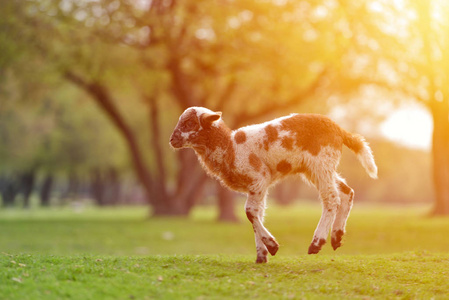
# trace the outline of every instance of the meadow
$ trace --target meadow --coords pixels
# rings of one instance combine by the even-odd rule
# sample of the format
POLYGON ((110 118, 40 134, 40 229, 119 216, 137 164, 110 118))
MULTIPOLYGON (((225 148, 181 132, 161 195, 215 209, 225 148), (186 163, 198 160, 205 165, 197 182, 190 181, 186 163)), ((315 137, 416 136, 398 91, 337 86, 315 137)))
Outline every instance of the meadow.
POLYGON ((69 208, 34 209, 26 210, 0 210, 0 299, 243 299, 445 299, 449 298, 449 218, 431 218, 426 215, 430 208, 424 206, 400 207, 356 204, 351 214, 343 246, 334 252, 328 242, 318 255, 307 255, 307 250, 320 214, 320 205, 304 203, 288 207, 268 207, 265 224, 281 244, 279 252, 266 264, 256 264, 253 231, 241 208, 239 215, 241 220, 238 224, 216 223, 214 207, 197 207, 190 218, 148 218, 148 209, 144 207, 120 207, 101 209, 88 207, 80 211, 69 208))

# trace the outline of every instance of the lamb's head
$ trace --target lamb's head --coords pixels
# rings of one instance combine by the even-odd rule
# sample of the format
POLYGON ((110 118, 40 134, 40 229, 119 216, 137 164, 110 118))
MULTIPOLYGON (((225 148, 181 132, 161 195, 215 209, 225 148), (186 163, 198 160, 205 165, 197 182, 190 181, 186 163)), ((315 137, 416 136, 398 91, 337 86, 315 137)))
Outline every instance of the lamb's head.
POLYGON ((207 142, 210 129, 218 126, 217 121, 219 121, 221 117, 221 112, 214 112, 206 108, 200 107, 191 107, 186 109, 180 117, 178 122, 170 138, 170 145, 176 149, 189 147, 202 146, 207 142))

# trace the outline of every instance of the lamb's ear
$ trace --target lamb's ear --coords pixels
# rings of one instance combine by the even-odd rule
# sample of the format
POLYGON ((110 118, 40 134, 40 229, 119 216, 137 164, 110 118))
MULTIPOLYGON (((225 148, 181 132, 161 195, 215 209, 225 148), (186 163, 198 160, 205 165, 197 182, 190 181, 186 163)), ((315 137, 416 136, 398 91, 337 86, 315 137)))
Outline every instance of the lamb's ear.
POLYGON ((215 112, 211 113, 205 113, 201 115, 201 122, 205 128, 210 128, 208 127, 212 126, 212 123, 220 119, 222 114, 222 112, 215 112))

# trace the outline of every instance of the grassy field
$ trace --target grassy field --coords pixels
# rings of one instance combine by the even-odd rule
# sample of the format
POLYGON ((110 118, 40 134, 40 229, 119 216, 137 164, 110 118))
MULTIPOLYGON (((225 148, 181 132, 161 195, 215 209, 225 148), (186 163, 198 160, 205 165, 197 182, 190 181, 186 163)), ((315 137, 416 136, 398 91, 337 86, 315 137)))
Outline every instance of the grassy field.
POLYGON ((377 207, 358 205, 354 208, 349 221, 343 247, 334 252, 328 243, 318 255, 307 255, 307 249, 320 215, 320 206, 303 204, 293 207, 270 207, 267 212, 266 225, 282 245, 277 255, 271 258, 268 264, 256 265, 253 232, 242 211, 240 224, 222 224, 215 222, 214 208, 199 208, 194 211, 192 218, 162 218, 148 219, 146 207, 97 209, 89 208, 77 213, 69 208, 61 209, 21 211, 17 210, 0 210, 0 299, 246 299, 449 299, 449 219, 426 217, 427 207, 377 207))

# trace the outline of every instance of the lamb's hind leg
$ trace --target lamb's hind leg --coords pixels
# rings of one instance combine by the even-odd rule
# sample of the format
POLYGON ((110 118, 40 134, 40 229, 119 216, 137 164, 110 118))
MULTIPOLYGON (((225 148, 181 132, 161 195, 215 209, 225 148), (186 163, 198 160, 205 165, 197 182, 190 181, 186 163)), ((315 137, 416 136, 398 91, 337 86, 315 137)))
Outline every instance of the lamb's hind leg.
MULTIPOLYGON (((268 250, 264 243, 263 242, 261 237, 257 234, 255 229, 254 228, 254 224, 253 226, 255 237, 256 250, 257 254, 256 263, 264 263, 268 262, 268 250)), ((248 216, 248 220, 250 217, 251 216, 248 216)))
POLYGON ((338 193, 338 191, 335 185, 335 182, 332 181, 326 184, 320 183, 319 188, 320 198, 322 202, 322 214, 320 220, 316 229, 314 235, 312 242, 309 247, 308 254, 315 254, 319 252, 325 243, 333 222, 337 213, 340 203, 340 199, 338 193))
POLYGON ((275 239, 267 229, 263 225, 263 218, 265 206, 266 191, 260 192, 255 192, 251 191, 248 196, 245 206, 246 216, 247 214, 248 219, 252 224, 254 230, 255 236, 257 255, 256 263, 263 263, 267 262, 267 257, 268 251, 271 255, 275 255, 278 250, 279 245, 275 239))
POLYGON ((334 222, 332 228, 331 241, 333 249, 335 250, 341 246, 342 238, 345 232, 346 223, 353 205, 354 192, 353 189, 348 186, 342 178, 338 178, 337 182, 341 204, 338 211, 334 222))

